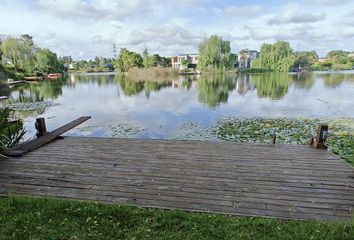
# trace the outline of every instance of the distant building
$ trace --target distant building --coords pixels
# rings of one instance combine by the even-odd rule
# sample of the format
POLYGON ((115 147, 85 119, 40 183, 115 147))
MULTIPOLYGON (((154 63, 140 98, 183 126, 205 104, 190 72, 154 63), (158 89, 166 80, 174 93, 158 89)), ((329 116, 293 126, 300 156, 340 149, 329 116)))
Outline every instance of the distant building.
POLYGON ((244 49, 240 51, 238 55, 238 68, 249 68, 252 66, 252 62, 256 59, 258 58, 260 53, 256 50, 255 50, 244 49))
POLYGON ((326 58, 319 58, 318 61, 321 62, 326 62, 331 60, 327 58, 326 58))
POLYGON ((199 58, 199 55, 197 54, 178 54, 180 55, 171 58, 171 63, 172 67, 180 70, 184 70, 186 68, 183 64, 183 63, 186 59, 188 61, 188 65, 187 68, 194 68, 194 70, 197 66, 199 58))
POLYGON ((349 59, 350 58, 354 58, 354 52, 352 52, 348 54, 349 59))

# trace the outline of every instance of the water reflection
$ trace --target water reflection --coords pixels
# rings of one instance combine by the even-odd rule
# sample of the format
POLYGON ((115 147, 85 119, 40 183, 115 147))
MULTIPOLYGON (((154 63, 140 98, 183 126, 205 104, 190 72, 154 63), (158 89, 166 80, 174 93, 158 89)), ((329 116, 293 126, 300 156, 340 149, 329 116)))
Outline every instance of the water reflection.
POLYGON ((228 100, 230 90, 231 92, 236 86, 236 76, 227 74, 217 74, 215 75, 202 75, 198 81, 199 101, 206 104, 210 107, 215 107, 221 103, 226 103, 228 100))
MULTIPOLYGON (((242 117, 265 116, 290 116, 327 117, 336 116, 335 112, 345 113, 345 117, 354 117, 354 110, 352 106, 354 99, 354 71, 349 72, 288 74, 282 73, 254 74, 221 74, 194 76, 180 76, 151 79, 134 79, 112 74, 72 74, 61 80, 19 85, 10 88, 4 83, 0 88, 0 95, 9 96, 9 100, 0 102, 0 107, 6 104, 17 104, 19 115, 26 119, 29 128, 33 128, 33 118, 40 115, 51 119, 53 125, 57 126, 66 122, 65 115, 71 118, 87 115, 93 116, 91 122, 98 126, 108 126, 118 121, 135 124, 140 128, 148 129, 142 137, 174 137, 179 124, 186 121, 196 121, 206 125, 211 124, 218 116, 235 115, 242 117)), ((103 136, 106 132, 106 128, 95 131, 96 136, 103 136)))
POLYGON ((289 84, 291 81, 291 75, 287 73, 267 73, 265 74, 256 74, 252 75, 252 82, 256 88, 257 90, 257 95, 261 98, 269 98, 273 100, 279 99, 283 97, 287 93, 289 84))
POLYGON ((337 87, 343 83, 345 81, 354 81, 354 75, 343 74, 333 73, 325 73, 324 75, 323 73, 321 77, 324 79, 324 83, 326 87, 337 87))
POLYGON ((311 72, 303 73, 297 73, 291 74, 291 81, 298 87, 302 89, 311 89, 312 85, 313 86, 315 78, 315 73, 311 72))

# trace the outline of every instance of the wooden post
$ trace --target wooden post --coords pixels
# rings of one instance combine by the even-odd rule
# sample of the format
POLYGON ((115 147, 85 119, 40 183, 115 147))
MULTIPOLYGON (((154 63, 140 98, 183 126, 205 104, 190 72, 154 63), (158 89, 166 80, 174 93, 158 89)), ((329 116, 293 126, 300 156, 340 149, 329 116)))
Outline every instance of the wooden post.
POLYGON ((327 149, 327 145, 326 147, 325 142, 327 140, 328 130, 328 124, 319 124, 318 127, 316 138, 314 139, 312 144, 315 148, 322 149, 327 149))
POLYGON ((45 119, 43 118, 37 118, 35 123, 35 127, 37 131, 36 137, 40 137, 48 133, 46 128, 45 119))
POLYGON ((275 144, 276 144, 276 133, 273 133, 273 139, 272 143, 275 144))

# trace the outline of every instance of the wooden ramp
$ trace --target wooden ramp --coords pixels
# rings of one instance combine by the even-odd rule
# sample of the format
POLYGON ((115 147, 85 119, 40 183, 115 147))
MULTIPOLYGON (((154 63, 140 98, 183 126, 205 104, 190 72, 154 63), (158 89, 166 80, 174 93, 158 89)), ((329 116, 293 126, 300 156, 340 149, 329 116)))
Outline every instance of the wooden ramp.
POLYGON ((300 145, 264 145, 238 144, 227 142, 215 143, 200 141, 149 140, 97 138, 66 137, 46 145, 20 158, 0 159, 0 193, 4 195, 11 193, 35 195, 45 195, 75 199, 86 199, 107 202, 124 203, 138 206, 231 214, 236 215, 263 216, 290 219, 304 219, 349 221, 353 218, 354 200, 354 169, 328 151, 300 145))

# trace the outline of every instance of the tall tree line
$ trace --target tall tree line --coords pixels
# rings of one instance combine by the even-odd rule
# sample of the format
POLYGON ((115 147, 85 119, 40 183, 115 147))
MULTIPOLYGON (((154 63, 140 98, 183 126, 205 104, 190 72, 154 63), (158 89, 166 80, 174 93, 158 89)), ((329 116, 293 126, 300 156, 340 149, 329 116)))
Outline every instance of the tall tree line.
POLYGON ((62 72, 64 69, 64 65, 62 60, 58 58, 56 54, 48 49, 44 49, 37 46, 34 42, 32 36, 25 34, 20 37, 11 37, 7 36, 3 38, 0 42, 0 64, 12 68, 17 72, 28 74, 42 74, 58 72, 62 72))

